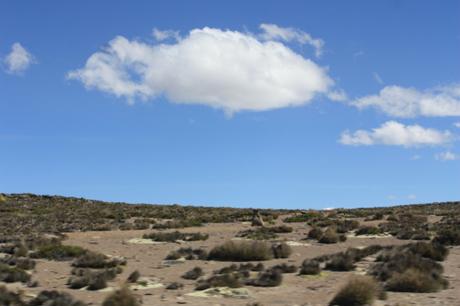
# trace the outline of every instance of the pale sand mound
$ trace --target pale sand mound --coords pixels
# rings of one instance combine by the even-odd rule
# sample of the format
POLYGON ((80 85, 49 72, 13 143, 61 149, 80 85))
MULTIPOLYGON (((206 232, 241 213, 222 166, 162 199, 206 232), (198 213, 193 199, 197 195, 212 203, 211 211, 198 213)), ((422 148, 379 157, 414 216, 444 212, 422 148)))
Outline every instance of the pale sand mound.
POLYGON ((250 292, 248 289, 244 288, 240 288, 218 287, 213 287, 215 288, 210 288, 205 290, 199 291, 194 292, 186 294, 186 295, 194 297, 219 297, 234 298, 245 299, 250 297, 250 292))
POLYGON ((166 244, 166 242, 162 242, 154 241, 151 239, 137 238, 134 238, 127 240, 127 243, 134 244, 150 244, 157 245, 166 244))

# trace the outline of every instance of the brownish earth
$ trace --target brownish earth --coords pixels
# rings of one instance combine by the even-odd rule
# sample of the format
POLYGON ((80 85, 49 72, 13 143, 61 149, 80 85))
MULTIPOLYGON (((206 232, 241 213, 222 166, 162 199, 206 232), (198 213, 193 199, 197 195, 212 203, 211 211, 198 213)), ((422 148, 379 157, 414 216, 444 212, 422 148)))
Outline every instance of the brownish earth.
MULTIPOLYGON (((327 305, 334 295, 350 276, 365 269, 369 262, 361 262, 355 272, 324 272, 320 277, 302 277, 296 274, 283 274, 283 282, 281 286, 268 288, 247 286, 251 296, 247 299, 216 297, 194 297, 186 294, 194 292, 196 281, 182 279, 180 275, 196 266, 202 267, 208 277, 214 270, 232 264, 227 262, 193 260, 169 266, 163 265, 163 260, 169 252, 182 246, 203 247, 208 250, 214 246, 233 238, 239 230, 250 228, 250 224, 236 223, 212 224, 201 227, 183 229, 184 232, 200 232, 209 234, 210 238, 206 241, 157 244, 139 244, 127 242, 133 238, 141 238, 143 234, 153 230, 92 232, 83 232, 69 233, 65 244, 80 246, 109 255, 122 256, 128 260, 122 274, 118 275, 115 281, 108 284, 113 288, 118 288, 132 271, 138 270, 142 276, 156 280, 165 286, 156 288, 136 290, 136 294, 142 297, 143 305, 174 305, 178 304, 197 305, 245 305, 258 302, 264 305, 327 305), (182 290, 166 290, 165 287, 172 282, 180 282, 185 285, 182 290)), ((303 240, 310 228, 303 223, 289 224, 294 227, 294 233, 280 234, 282 240, 298 242, 304 245, 292 245, 293 253, 289 259, 276 259, 264 262, 265 267, 269 267, 279 263, 288 263, 300 266, 303 260, 325 254, 334 253, 345 250, 349 247, 367 246, 372 244, 395 245, 409 243, 390 237, 349 237, 346 242, 328 245, 303 240)), ((448 259, 444 262, 445 274, 450 283, 449 288, 438 293, 388 293, 387 301, 377 301, 375 305, 444 305, 455 306, 460 305, 460 247, 452 247, 448 259)), ((71 269, 70 262, 62 262, 39 260, 32 278, 40 283, 37 288, 22 288, 27 295, 37 295, 40 291, 53 289, 68 292, 77 298, 92 305, 99 305, 108 294, 106 290, 98 291, 74 290, 68 289, 66 285, 71 269)), ((376 222, 362 222, 362 224, 372 224, 376 222)), ((18 286, 11 283, 9 287, 18 286)))

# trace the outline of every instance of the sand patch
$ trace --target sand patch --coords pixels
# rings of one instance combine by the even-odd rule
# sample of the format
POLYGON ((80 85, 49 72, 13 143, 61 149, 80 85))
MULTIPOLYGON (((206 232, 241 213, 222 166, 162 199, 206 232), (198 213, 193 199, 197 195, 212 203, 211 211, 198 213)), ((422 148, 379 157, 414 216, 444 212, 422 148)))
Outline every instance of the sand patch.
POLYGON ((373 239, 386 238, 390 238, 394 236, 387 234, 369 235, 362 235, 354 236, 356 235, 352 233, 352 234, 345 235, 348 237, 346 238, 352 238, 369 239, 373 239))
POLYGON ((133 238, 128 240, 125 242, 132 244, 146 244, 159 245, 166 244, 166 242, 162 242, 154 241, 151 239, 137 238, 133 238))
POLYGON ((219 297, 234 298, 245 299, 250 297, 250 292, 248 289, 244 288, 238 288, 220 287, 216 287, 214 288, 210 288, 205 290, 199 291, 194 292, 186 294, 186 295, 194 297, 219 297))
POLYGON ((328 273, 323 271, 318 274, 314 275, 300 275, 300 277, 308 280, 313 280, 323 278, 328 276, 330 274, 328 273))
POLYGON ((154 278, 150 278, 142 277, 134 284, 130 285, 130 289, 135 290, 139 290, 154 289, 163 287, 165 286, 161 283, 160 283, 158 279, 154 278))
POLYGON ((290 246, 311 246, 311 244, 303 242, 293 241, 286 241, 286 244, 290 246))

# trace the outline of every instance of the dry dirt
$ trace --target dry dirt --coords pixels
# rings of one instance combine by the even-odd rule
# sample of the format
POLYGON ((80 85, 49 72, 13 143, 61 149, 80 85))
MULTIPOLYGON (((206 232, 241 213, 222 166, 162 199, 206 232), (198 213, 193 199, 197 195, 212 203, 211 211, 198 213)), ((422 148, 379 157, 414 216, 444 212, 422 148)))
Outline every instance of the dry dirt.
MULTIPOLYGON (((155 284, 154 288, 135 290, 136 294, 142 297, 143 305, 245 305, 258 302, 264 305, 327 305, 337 291, 353 273, 359 273, 359 269, 355 272, 324 272, 320 277, 302 277, 295 274, 284 274, 282 286, 269 288, 253 287, 245 287, 249 292, 249 298, 215 297, 196 297, 187 294, 193 293, 196 281, 182 279, 180 275, 196 266, 201 267, 208 276, 213 270, 232 264, 223 262, 194 260, 169 266, 163 265, 163 260, 169 252, 182 246, 203 247, 209 250, 211 247, 233 238, 239 230, 250 228, 250 225, 242 223, 228 223, 226 224, 209 224, 204 227, 183 229, 184 232, 201 232, 210 234, 208 241, 156 244, 146 244, 127 242, 135 238, 141 238, 143 234, 152 230, 134 231, 85 232, 69 233, 65 244, 76 245, 109 255, 124 256, 128 262, 122 274, 108 285, 116 289, 135 269, 155 284), (176 281, 185 284, 184 288, 179 290, 166 290, 164 286, 176 281)), ((326 245, 302 240, 310 228, 303 223, 294 224, 294 233, 280 234, 281 239, 300 243, 292 243, 293 254, 287 259, 277 259, 263 262, 267 268, 281 262, 300 266, 302 260, 324 254, 333 253, 352 247, 368 246, 372 244, 393 245, 404 244, 408 242, 389 237, 380 238, 372 237, 349 237, 347 241, 339 244, 326 245)), ((446 276, 450 283, 449 288, 438 293, 388 293, 387 301, 377 301, 375 305, 443 305, 456 306, 460 305, 460 247, 455 247, 450 249, 450 255, 444 263, 446 276)), ((107 294, 107 289, 100 291, 72 290, 67 288, 66 283, 71 271, 70 262, 60 262, 39 260, 32 278, 40 283, 37 288, 24 288, 26 295, 33 295, 45 289, 55 289, 68 292, 77 298, 92 305, 99 305, 107 294)), ((359 268, 365 268, 368 263, 363 262, 359 268)))

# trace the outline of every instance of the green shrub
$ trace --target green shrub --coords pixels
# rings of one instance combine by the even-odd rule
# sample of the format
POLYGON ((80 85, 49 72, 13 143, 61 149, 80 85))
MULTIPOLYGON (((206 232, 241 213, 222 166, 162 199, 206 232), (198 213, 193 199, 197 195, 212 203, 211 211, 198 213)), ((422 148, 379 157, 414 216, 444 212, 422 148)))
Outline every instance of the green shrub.
POLYGON ((215 247, 211 250, 209 254, 208 259, 212 260, 229 261, 253 261, 268 260, 273 257, 273 253, 269 244, 259 241, 228 241, 223 244, 215 247))
POLYGON ((86 253, 87 250, 78 246, 74 246, 57 244, 48 244, 40 247, 33 255, 34 258, 43 258, 51 260, 59 260, 57 261, 65 260, 69 260, 80 256, 86 253))
POLYGON ((339 292, 335 296, 329 304, 331 306, 361 306, 372 305, 375 300, 378 296, 380 291, 377 283, 371 277, 363 276, 356 276, 351 278, 345 286, 341 288, 339 292))
POLYGON ((355 234, 356 236, 363 235, 376 235, 381 233, 381 231, 378 227, 372 226, 362 226, 358 228, 355 234))

